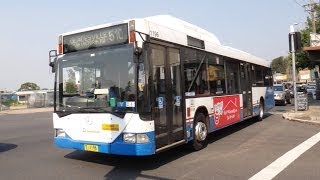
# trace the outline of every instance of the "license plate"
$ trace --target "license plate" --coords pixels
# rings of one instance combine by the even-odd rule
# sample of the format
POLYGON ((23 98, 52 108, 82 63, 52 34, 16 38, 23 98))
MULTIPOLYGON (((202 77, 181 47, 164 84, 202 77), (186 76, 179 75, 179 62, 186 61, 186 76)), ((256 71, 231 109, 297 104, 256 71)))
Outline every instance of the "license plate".
POLYGON ((99 149, 97 145, 85 144, 84 145, 84 150, 86 151, 99 152, 99 149))

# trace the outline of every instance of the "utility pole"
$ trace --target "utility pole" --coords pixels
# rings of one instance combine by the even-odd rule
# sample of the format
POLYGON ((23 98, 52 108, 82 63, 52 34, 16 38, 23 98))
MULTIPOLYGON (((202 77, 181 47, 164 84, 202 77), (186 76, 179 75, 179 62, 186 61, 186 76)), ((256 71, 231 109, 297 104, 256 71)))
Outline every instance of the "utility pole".
POLYGON ((294 29, 294 25, 291 25, 290 28, 290 35, 292 51, 292 70, 293 78, 294 94, 294 100, 295 100, 294 104, 295 108, 295 112, 297 112, 297 96, 296 79, 296 73, 295 56, 295 52, 294 35, 295 31, 294 29))
POLYGON ((2 111, 2 95, 0 91, 0 111, 2 111))
POLYGON ((310 3, 302 6, 305 10, 307 12, 308 12, 311 18, 312 27, 312 31, 315 35, 316 31, 316 12, 315 8, 318 3, 314 2, 314 0, 310 0, 310 3))

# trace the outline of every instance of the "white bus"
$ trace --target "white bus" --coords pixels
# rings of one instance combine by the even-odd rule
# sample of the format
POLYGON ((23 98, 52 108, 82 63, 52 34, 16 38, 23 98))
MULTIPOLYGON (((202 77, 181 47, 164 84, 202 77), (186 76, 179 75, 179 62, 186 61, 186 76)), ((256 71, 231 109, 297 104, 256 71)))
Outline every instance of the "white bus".
POLYGON ((207 134, 244 120, 254 117, 261 120, 266 112, 274 106, 274 102, 272 86, 273 82, 270 66, 270 62, 234 48, 223 46, 214 35, 196 26, 171 16, 165 15, 136 19, 132 19, 117 23, 106 24, 61 34, 57 51, 50 51, 50 65, 55 73, 55 91, 53 121, 55 133, 54 144, 59 147, 112 154, 140 156, 151 155, 173 147, 188 143, 197 151, 207 146, 207 134))

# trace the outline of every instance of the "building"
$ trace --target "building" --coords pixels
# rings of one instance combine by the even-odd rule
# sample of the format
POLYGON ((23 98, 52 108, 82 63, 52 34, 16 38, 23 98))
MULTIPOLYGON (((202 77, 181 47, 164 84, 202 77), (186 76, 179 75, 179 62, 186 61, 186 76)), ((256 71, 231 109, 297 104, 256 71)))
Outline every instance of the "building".
POLYGON ((54 91, 52 90, 36 90, 34 91, 19 91, 15 93, 17 96, 17 101, 20 103, 27 104, 29 108, 30 107, 43 107, 52 106, 53 104, 53 97, 54 91))
POLYGON ((319 100, 320 100, 320 83, 319 74, 320 56, 320 34, 311 33, 310 36, 310 46, 308 47, 304 47, 303 50, 307 52, 309 57, 309 60, 313 62, 317 65, 316 71, 315 71, 314 75, 316 82, 316 99, 319 100))

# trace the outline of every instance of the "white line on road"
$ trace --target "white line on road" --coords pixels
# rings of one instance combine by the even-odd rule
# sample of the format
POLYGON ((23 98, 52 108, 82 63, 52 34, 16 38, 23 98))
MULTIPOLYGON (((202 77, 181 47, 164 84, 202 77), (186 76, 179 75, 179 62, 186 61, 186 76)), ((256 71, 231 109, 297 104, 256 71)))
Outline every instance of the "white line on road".
POLYGON ((320 141, 320 132, 310 138, 294 148, 283 155, 276 160, 272 163, 250 178, 248 179, 251 180, 262 180, 260 179, 266 180, 270 180, 273 178, 283 170, 289 165, 302 154, 305 152, 320 141))

